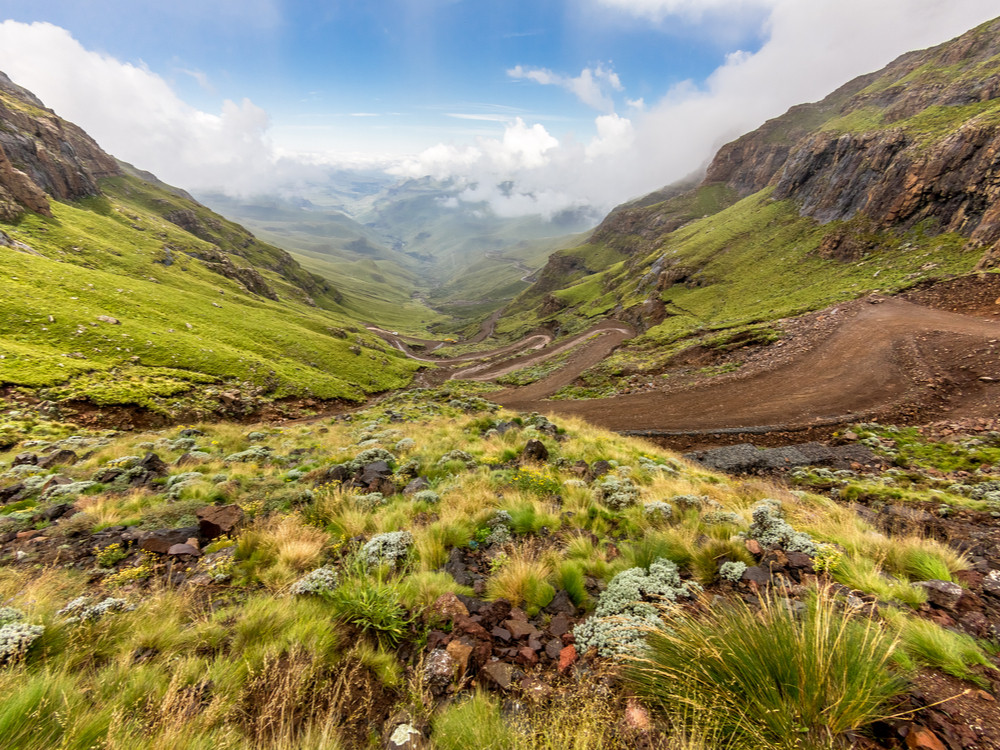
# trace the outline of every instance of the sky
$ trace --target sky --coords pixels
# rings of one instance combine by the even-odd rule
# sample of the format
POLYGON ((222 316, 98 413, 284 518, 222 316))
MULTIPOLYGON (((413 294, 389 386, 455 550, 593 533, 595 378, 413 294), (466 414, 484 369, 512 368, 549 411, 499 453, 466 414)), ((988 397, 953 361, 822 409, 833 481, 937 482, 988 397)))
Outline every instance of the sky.
POLYGON ((487 202, 501 215, 544 214, 587 206, 599 212, 700 170, 719 146, 800 102, 817 100, 851 78, 882 67, 903 52, 943 42, 1000 13, 996 0, 325 0, 0 0, 0 69, 64 117, 82 126, 109 152, 182 188, 243 194, 293 192, 336 168, 377 169, 400 179, 430 176, 463 186, 462 201, 487 202))

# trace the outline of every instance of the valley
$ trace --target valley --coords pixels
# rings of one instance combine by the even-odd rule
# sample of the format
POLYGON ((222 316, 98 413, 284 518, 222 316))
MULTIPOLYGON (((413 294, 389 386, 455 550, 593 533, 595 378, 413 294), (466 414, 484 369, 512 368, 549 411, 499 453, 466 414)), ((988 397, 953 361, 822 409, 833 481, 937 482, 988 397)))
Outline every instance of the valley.
POLYGON ((14 750, 354 750, 715 750, 986 750, 1000 747, 1000 18, 941 45, 905 55, 722 146, 701 173, 621 205, 598 222, 584 207, 546 215, 502 216, 479 184, 344 170, 274 195, 190 194, 114 157, 17 83, 0 74, 0 634, 0 746, 14 750))

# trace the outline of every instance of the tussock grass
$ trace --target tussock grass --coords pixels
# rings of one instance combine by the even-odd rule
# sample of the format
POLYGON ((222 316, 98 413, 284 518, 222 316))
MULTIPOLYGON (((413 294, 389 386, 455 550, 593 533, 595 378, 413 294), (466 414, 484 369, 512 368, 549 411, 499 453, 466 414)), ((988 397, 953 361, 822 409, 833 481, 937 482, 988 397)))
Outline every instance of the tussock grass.
POLYGON ((531 617, 551 601, 556 591, 548 582, 553 572, 551 563, 528 546, 511 550, 499 568, 493 572, 487 583, 487 597, 491 599, 505 598, 516 606, 522 606, 531 617))
POLYGON ((828 594, 821 592, 801 619, 780 598, 763 598, 758 609, 738 600, 730 607, 716 607, 700 619, 682 615, 671 617, 668 626, 649 632, 647 653, 628 664, 626 678, 657 709, 674 718, 681 707, 722 732, 723 747, 802 747, 835 747, 842 733, 863 726, 884 715, 886 702, 900 691, 903 683, 888 669, 897 643, 888 629, 871 620, 845 611, 828 594))

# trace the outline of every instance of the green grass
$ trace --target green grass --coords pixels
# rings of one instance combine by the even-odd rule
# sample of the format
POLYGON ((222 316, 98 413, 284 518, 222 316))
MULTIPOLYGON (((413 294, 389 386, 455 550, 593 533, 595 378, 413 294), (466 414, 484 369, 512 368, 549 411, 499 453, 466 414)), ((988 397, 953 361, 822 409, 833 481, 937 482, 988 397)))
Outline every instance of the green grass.
MULTIPOLYGON (((0 304, 0 315, 5 321, 0 382, 39 388, 60 386, 51 398, 73 398, 94 393, 101 403, 137 403, 167 411, 175 407, 174 398, 196 384, 244 382, 273 398, 296 395, 359 400, 369 393, 405 385, 416 366, 361 329, 347 317, 302 304, 302 289, 277 302, 245 293, 236 283, 215 273, 199 261, 175 249, 173 265, 162 265, 164 244, 197 252, 207 244, 153 215, 111 201, 110 216, 81 205, 53 204, 54 219, 31 215, 4 230, 46 257, 6 251, 1 268, 6 289, 0 304), (97 321, 102 314, 120 320, 120 326, 97 321)), ((272 275, 269 279, 281 293, 294 288, 283 277, 272 275)))
POLYGON ((887 702, 902 690, 903 684, 889 669, 895 645, 892 635, 872 620, 843 613, 835 600, 821 595, 804 615, 799 618, 782 599, 763 599, 759 610, 739 601, 728 607, 714 608, 703 618, 679 616, 648 636, 649 650, 629 664, 627 674, 629 682, 659 710, 676 718, 684 707, 703 725, 719 727, 726 735, 724 747, 837 748, 842 735, 887 715, 887 702))

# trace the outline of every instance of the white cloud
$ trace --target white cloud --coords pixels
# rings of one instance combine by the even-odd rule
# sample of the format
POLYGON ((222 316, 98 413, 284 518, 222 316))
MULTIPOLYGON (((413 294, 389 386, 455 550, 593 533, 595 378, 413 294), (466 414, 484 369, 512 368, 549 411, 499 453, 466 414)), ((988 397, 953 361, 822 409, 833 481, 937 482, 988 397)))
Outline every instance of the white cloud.
POLYGON ((619 77, 610 67, 605 68, 603 64, 599 64, 594 68, 584 68, 578 77, 565 76, 544 68, 528 68, 518 65, 507 71, 508 76, 516 80, 530 80, 543 85, 556 85, 573 93, 581 102, 599 111, 610 112, 614 111, 614 102, 607 89, 618 92, 624 90, 619 77))
POLYGON ((622 10, 634 15, 660 21, 670 16, 678 16, 691 19, 699 19, 707 15, 722 13, 736 13, 746 10, 754 10, 778 5, 783 0, 597 0, 601 4, 622 10))
POLYGON ((166 81, 141 64, 124 63, 112 57, 87 50, 64 29, 47 23, 26 24, 7 20, 0 24, 0 68, 16 82, 32 91, 61 116, 84 127, 100 145, 115 156, 150 171, 167 182, 194 189, 223 187, 248 191, 272 182, 276 173, 285 172, 294 165, 278 160, 267 135, 269 120, 267 113, 248 99, 237 102, 225 100, 218 115, 198 110, 181 100, 166 81))
MULTIPOLYGON (((435 176, 459 176, 477 187, 466 194, 469 199, 486 199, 500 212, 533 211, 549 214, 588 203, 602 210, 665 185, 703 168, 719 146, 799 103, 818 100, 852 78, 879 69, 904 52, 943 42, 997 15, 996 0, 745 0, 594 0, 637 16, 662 19, 668 15, 696 15, 705 9, 715 12, 746 10, 752 6, 767 10, 763 28, 767 40, 757 52, 733 51, 702 85, 687 81, 678 84, 655 101, 632 101, 629 119, 620 117, 601 99, 606 115, 595 119, 596 137, 586 145, 568 139, 539 153, 531 168, 504 172, 495 154, 484 148, 469 150, 453 146, 454 153, 432 149, 407 165, 407 173, 417 175, 426 156, 432 153, 435 176), (513 180, 502 190, 489 187, 513 180), (462 157, 449 167, 450 156, 462 157)), ((511 76, 574 90, 571 81, 593 94, 585 75, 571 79, 548 70, 518 67, 507 72, 511 76)))

